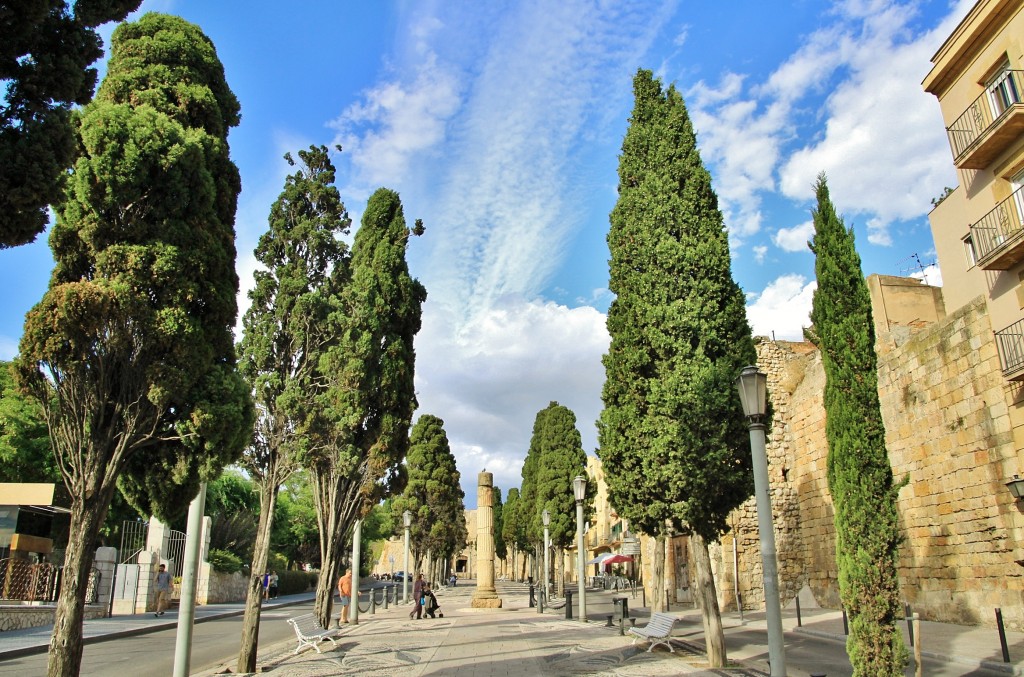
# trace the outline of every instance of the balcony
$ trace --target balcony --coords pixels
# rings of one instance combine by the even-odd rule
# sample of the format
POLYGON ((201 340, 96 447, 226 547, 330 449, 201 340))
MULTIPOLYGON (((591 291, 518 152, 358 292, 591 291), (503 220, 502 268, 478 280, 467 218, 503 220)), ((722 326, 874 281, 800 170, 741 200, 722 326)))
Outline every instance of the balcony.
POLYGON ((1024 320, 1020 320, 1002 330, 995 332, 996 342, 1003 374, 1008 380, 1019 381, 1024 380, 1024 320))
POLYGON ((958 169, 983 169, 988 166, 1015 140, 1024 132, 1024 106, 1021 102, 1020 92, 1024 92, 1024 71, 1007 70, 1004 77, 986 89, 947 130, 955 165, 958 169))
POLYGON ((1008 270, 1024 259, 1024 196, 1024 186, 1000 203, 977 222, 970 226, 971 237, 977 258, 977 265, 984 270, 1008 270))

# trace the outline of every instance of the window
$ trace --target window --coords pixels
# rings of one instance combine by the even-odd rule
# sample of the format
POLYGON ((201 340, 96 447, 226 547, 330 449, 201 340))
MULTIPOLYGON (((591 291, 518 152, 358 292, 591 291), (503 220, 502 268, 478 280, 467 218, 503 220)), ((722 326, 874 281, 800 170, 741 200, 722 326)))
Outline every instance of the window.
POLYGON ((993 119, 996 118, 1012 105, 1021 102, 1013 72, 1009 69, 1009 62, 1004 62, 998 71, 985 85, 989 98, 993 119))
POLYGON ((968 235, 963 241, 965 249, 965 252, 968 264, 968 268, 971 268, 975 266, 977 262, 976 252, 972 236, 968 235))

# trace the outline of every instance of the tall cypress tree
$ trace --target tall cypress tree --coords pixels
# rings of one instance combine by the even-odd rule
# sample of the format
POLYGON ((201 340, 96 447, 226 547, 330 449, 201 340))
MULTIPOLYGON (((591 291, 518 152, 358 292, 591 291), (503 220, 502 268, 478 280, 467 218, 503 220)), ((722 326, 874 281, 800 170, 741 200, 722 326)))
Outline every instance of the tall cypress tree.
POLYGON ((240 179, 228 153, 227 132, 239 122, 239 103, 228 86, 213 44, 198 27, 177 17, 149 13, 136 23, 123 24, 114 32, 107 75, 96 97, 76 118, 81 154, 70 177, 50 240, 56 263, 46 295, 28 314, 17 367, 19 382, 42 403, 61 473, 72 498, 71 528, 50 650, 49 675, 78 675, 81 660, 84 601, 97 534, 118 485, 140 511, 168 519, 182 512, 203 481, 211 480, 240 453, 252 434, 252 401, 236 368, 232 327, 236 321, 238 280, 235 270, 234 219, 240 179))
POLYGON ((414 387, 414 338, 421 325, 421 309, 427 290, 409 273, 406 257, 409 235, 423 232, 419 221, 413 230, 407 227, 399 195, 383 187, 371 194, 353 242, 350 274, 329 321, 329 330, 337 338, 321 360, 316 377, 325 388, 318 406, 311 409, 301 429, 311 447, 305 451, 313 487, 320 531, 322 561, 315 610, 324 628, 330 621, 332 594, 345 542, 356 520, 360 519, 385 497, 401 491, 405 480, 402 463, 409 445, 409 429, 416 402, 414 387))
MULTIPOLYGON (((445 431, 443 419, 429 414, 423 414, 412 428, 406 461, 407 483, 402 495, 393 499, 391 511, 396 524, 401 523, 401 514, 408 509, 413 515, 413 523, 409 533, 414 555, 414 564, 429 551, 432 561, 443 561, 464 548, 468 536, 465 519, 464 493, 460 483, 461 477, 445 431)), ((430 571, 432 576, 438 572, 430 571)))
MULTIPOLYGON (((743 366, 757 360, 742 292, 731 276, 728 239, 710 177, 701 160, 692 126, 681 96, 672 85, 665 91, 650 71, 640 70, 634 79, 635 104, 619 161, 619 197, 610 217, 610 288, 616 295, 606 319, 612 343, 603 361, 607 372, 599 428, 600 450, 612 505, 639 530, 662 538, 669 523, 676 529, 689 529, 694 536, 698 569, 709 568, 705 541, 714 541, 727 529, 726 516, 752 494, 752 472, 748 433, 733 383, 743 366)), ((724 663, 724 641, 711 576, 700 593, 712 666, 724 663)))
MULTIPOLYGON (((326 320, 339 290, 331 273, 335 267, 347 268, 347 247, 340 238, 349 231, 350 220, 334 184, 335 170, 325 146, 312 146, 298 152, 300 168, 286 179, 284 189, 270 209, 269 230, 261 237, 254 254, 264 268, 255 272, 255 285, 249 295, 252 302, 243 319, 244 334, 240 347, 240 369, 252 388, 257 414, 254 441, 243 455, 241 463, 255 483, 260 499, 259 525, 253 553, 238 665, 243 672, 256 671, 260 611, 263 597, 262 576, 267 567, 278 489, 299 466, 301 459, 301 442, 295 434, 305 408, 315 406, 313 380, 320 356, 329 344, 326 320)), ((293 167, 296 163, 288 153, 284 159, 293 167)))
POLYGON ((817 207, 813 212, 815 235, 812 243, 818 287, 814 294, 812 314, 813 337, 820 348, 826 377, 824 399, 828 445, 827 478, 833 502, 840 595, 851 621, 847 649, 856 677, 902 676, 908 653, 896 624, 901 612, 897 566, 900 537, 896 496, 902 485, 895 482, 887 453, 877 387, 877 361, 869 292, 862 273, 852 229, 847 229, 832 205, 824 173, 816 182, 817 207))

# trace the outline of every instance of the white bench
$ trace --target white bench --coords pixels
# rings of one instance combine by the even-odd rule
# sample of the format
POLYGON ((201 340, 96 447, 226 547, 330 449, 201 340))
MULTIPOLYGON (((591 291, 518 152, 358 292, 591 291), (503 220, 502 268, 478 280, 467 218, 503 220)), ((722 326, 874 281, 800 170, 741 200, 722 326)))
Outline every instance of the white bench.
POLYGON ((298 645, 294 653, 298 654, 304 646, 312 646, 317 652, 321 653, 318 644, 325 639, 331 641, 332 645, 336 646, 333 636, 339 632, 335 629, 325 629, 321 627, 315 614, 311 613, 288 619, 287 622, 293 626, 298 640, 298 645))
POLYGON ((679 618, 669 613, 660 612, 652 615, 650 621, 646 626, 629 628, 628 632, 634 636, 633 645, 639 640, 651 641, 651 644, 647 651, 649 652, 657 645, 664 644, 674 653, 671 643, 671 634, 679 618))

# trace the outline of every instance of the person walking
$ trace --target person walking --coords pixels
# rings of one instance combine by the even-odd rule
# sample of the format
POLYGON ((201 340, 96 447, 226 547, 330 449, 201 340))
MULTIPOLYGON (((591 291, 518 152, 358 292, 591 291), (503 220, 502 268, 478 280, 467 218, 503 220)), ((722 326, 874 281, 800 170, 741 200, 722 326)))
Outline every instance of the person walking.
POLYGON ((165 611, 169 604, 172 587, 172 578, 170 573, 166 571, 166 565, 160 563, 158 572, 155 579, 156 601, 156 610, 155 617, 159 617, 165 614, 165 611))
POLYGON ((414 607, 409 615, 410 619, 421 619, 422 614, 423 594, 423 588, 424 582, 422 573, 418 573, 416 578, 413 590, 413 599, 414 607))
POLYGON ((348 624, 349 605, 351 601, 352 583, 352 570, 349 566, 343 576, 339 578, 337 586, 340 599, 341 613, 339 617, 338 626, 340 628, 342 624, 348 624))
POLYGON ((279 576, 276 572, 276 570, 272 570, 270 574, 269 581, 269 598, 274 599, 278 597, 279 576))

